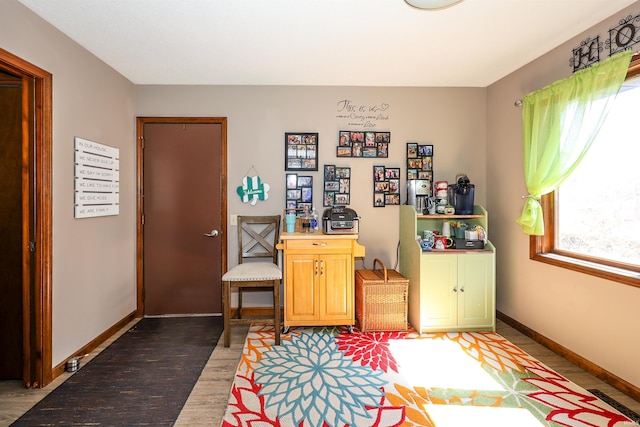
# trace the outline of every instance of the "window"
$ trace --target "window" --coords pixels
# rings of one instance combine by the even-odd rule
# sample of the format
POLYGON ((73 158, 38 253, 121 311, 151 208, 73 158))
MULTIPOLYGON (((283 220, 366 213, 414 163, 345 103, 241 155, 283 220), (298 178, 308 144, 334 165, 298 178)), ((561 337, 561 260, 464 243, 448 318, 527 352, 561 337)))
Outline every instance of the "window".
POLYGON ((531 258, 537 260, 640 287, 640 134, 637 130, 638 105, 640 105, 640 60, 636 54, 632 60, 628 77, 595 141, 581 163, 567 180, 555 192, 542 197, 545 226, 545 236, 531 236, 531 258))

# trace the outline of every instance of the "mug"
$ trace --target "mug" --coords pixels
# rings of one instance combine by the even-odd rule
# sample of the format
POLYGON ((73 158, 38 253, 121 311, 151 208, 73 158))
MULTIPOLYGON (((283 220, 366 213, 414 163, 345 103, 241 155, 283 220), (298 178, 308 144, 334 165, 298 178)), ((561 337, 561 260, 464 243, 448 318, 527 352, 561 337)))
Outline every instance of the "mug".
POLYGON ((437 249, 445 249, 452 248, 454 242, 452 238, 451 237, 443 236, 436 236, 435 239, 434 248, 437 249))

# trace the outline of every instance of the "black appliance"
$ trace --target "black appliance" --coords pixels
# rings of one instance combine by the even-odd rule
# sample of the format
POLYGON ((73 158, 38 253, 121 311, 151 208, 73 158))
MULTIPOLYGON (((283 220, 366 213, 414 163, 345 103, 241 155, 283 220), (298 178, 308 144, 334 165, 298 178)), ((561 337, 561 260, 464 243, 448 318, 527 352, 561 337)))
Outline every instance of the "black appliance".
POLYGON ((357 234, 359 227, 359 218, 356 212, 352 209, 342 206, 336 206, 325 209, 322 216, 323 228, 323 234, 357 234))

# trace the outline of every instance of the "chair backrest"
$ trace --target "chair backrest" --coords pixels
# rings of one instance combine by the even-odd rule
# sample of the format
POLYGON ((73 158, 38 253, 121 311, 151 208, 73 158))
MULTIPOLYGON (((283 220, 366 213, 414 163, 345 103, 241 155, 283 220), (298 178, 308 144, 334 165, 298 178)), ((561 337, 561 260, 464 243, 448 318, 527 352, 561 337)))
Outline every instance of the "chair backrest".
POLYGON ((238 263, 240 264, 249 259, 256 258, 270 258, 273 263, 277 265, 277 251, 276 246, 279 239, 281 219, 281 215, 265 216, 252 216, 238 215, 237 219, 238 241, 238 263))

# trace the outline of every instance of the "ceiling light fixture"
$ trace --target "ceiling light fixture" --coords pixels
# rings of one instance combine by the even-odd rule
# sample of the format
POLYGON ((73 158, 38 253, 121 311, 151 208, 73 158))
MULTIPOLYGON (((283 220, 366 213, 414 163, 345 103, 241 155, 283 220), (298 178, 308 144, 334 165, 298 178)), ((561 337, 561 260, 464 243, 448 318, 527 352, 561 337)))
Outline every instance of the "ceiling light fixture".
POLYGON ((405 0, 408 4, 416 8, 432 10, 437 9, 442 9, 453 5, 463 0, 405 0))

